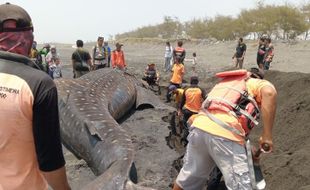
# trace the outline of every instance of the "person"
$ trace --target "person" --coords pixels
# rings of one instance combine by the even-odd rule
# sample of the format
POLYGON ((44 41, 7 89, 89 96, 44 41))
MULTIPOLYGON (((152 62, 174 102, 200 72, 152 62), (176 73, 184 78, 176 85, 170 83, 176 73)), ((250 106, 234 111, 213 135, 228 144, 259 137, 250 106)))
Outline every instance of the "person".
POLYGON ((153 85, 155 84, 160 85, 158 84, 159 80, 159 73, 157 71, 156 67, 154 63, 149 63, 144 72, 144 76, 143 76, 142 80, 146 81, 149 85, 153 85))
POLYGON ((185 131, 183 138, 185 142, 188 134, 188 129, 187 122, 189 118, 193 115, 198 113, 203 102, 206 96, 206 91, 198 86, 199 80, 197 76, 192 76, 190 79, 190 86, 184 89, 184 90, 180 104, 178 108, 178 115, 184 114, 183 115, 183 124, 185 131))
POLYGON ((42 58, 40 53, 39 52, 37 48, 37 42, 35 41, 34 40, 30 51, 29 57, 34 63, 38 65, 41 70, 44 71, 44 68, 42 64, 42 58))
POLYGON ((51 66, 50 65, 50 70, 52 74, 51 77, 54 79, 62 78, 62 73, 61 69, 60 60, 59 58, 55 58, 55 60, 51 66))
POLYGON ((48 71, 49 77, 50 75, 52 79, 53 77, 53 71, 54 71, 52 67, 55 67, 56 63, 55 64, 56 59, 60 60, 59 54, 57 52, 56 46, 52 45, 50 48, 50 50, 46 56, 46 62, 48 66, 48 71))
POLYGON ((34 40, 30 51, 29 58, 33 60, 35 62, 39 53, 39 51, 37 49, 37 42, 35 41, 34 40))
POLYGON ((106 55, 107 67, 110 67, 111 57, 111 48, 109 47, 108 42, 104 41, 104 47, 106 51, 106 55))
POLYGON ((265 37, 263 35, 259 40, 257 55, 257 64, 260 69, 264 69, 264 60, 266 49, 265 41, 265 37))
POLYGON ((103 45, 104 41, 104 37, 100 37, 100 35, 97 40, 97 45, 94 46, 92 50, 92 61, 94 66, 94 70, 99 70, 97 69, 105 68, 107 66, 106 59, 106 55, 107 53, 105 47, 103 45))
POLYGON ((233 56, 232 59, 233 59, 235 63, 235 66, 238 70, 238 68, 241 69, 243 68, 243 64, 246 51, 247 47, 245 43, 244 44, 243 39, 241 36, 238 41, 237 48, 236 46, 236 51, 233 56))
POLYGON ((248 166, 248 159, 252 159, 252 155, 248 155, 245 146, 248 141, 246 140, 254 123, 257 115, 257 103, 260 107, 263 122, 263 130, 259 141, 260 147, 269 147, 263 150, 269 153, 273 151, 272 130, 275 117, 277 92, 274 86, 269 82, 263 79, 263 71, 256 68, 248 72, 245 70, 240 70, 218 73, 217 76, 223 79, 210 91, 207 98, 203 103, 198 115, 194 115, 188 120, 191 125, 188 140, 189 141, 184 159, 184 164, 178 175, 174 185, 173 190, 188 189, 201 189, 206 185, 206 181, 211 171, 217 166, 223 174, 225 184, 228 189, 235 190, 244 189, 248 190, 252 189, 253 177, 249 172, 254 170, 248 166), (252 118, 245 115, 251 113, 252 118))
POLYGON ((194 74, 196 71, 197 59, 197 55, 195 51, 192 55, 193 56, 192 63, 192 70, 194 74))
POLYGON ((166 96, 166 103, 170 102, 171 100, 171 91, 169 90, 169 86, 171 86, 172 85, 177 86, 175 87, 180 88, 182 84, 183 78, 183 77, 185 73, 184 65, 182 64, 181 63, 182 58, 178 56, 177 56, 175 60, 176 60, 175 64, 173 66, 172 70, 172 74, 171 78, 170 83, 168 87, 167 93, 166 96))
POLYGON ((183 43, 180 39, 177 43, 177 47, 175 49, 174 47, 173 54, 173 60, 175 64, 177 56, 179 59, 180 57, 180 63, 184 65, 184 60, 186 56, 186 52, 184 48, 182 47, 183 45, 183 43))
POLYGON ((83 48, 83 44, 84 44, 82 40, 77 40, 76 43, 77 48, 73 53, 71 57, 73 70, 73 78, 78 78, 85 74, 86 74, 90 71, 90 67, 93 67, 91 59, 91 57, 88 51, 83 48))
POLYGON ((269 37, 267 38, 266 39, 266 50, 264 60, 264 70, 269 70, 271 62, 273 61, 274 53, 274 47, 272 43, 271 42, 271 38, 269 37))
POLYGON ((112 63, 112 66, 114 69, 125 70, 127 69, 127 65, 125 61, 125 58, 123 50, 121 50, 121 47, 124 45, 117 42, 116 45, 116 49, 112 51, 111 59, 112 63))
POLYGON ((176 109, 177 107, 177 110, 180 106, 184 92, 184 89, 182 88, 177 88, 176 86, 172 85, 169 87, 172 94, 172 97, 174 101, 176 109))
POLYGON ((39 52, 40 57, 41 59, 40 61, 43 67, 43 69, 47 74, 48 72, 48 65, 46 61, 46 57, 47 55, 50 51, 50 46, 51 48, 50 44, 46 43, 47 44, 44 44, 42 48, 39 52))
POLYGON ((165 72, 170 71, 171 71, 171 62, 173 50, 172 46, 171 46, 169 41, 166 42, 165 53, 165 59, 164 70, 165 72))
POLYGON ((34 190, 47 190, 49 185, 52 189, 66 190, 70 189, 66 175, 65 162, 60 137, 60 125, 58 111, 57 89, 52 79, 38 68, 28 57, 33 41, 33 28, 31 19, 28 14, 22 7, 8 3, 0 5, 0 112, 0 189, 7 190, 17 190, 21 189, 34 190))

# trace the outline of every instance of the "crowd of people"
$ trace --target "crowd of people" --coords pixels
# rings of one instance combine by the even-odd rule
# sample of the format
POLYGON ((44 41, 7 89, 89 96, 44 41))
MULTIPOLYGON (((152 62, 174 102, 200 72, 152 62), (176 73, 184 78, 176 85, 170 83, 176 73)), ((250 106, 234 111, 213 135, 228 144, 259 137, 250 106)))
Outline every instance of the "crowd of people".
MULTIPOLYGON (((126 69, 126 65, 124 53, 121 49, 124 44, 117 43, 115 44, 116 48, 112 51, 108 44, 108 42, 104 41, 104 37, 99 36, 97 40, 97 44, 93 47, 90 54, 87 49, 83 48, 84 44, 82 40, 76 40, 76 50, 72 53, 71 60, 72 60, 73 78, 77 78, 91 71, 100 69, 108 67, 111 67, 111 61, 112 63, 112 67, 117 69, 124 70, 126 69)), ((48 44, 43 45, 42 49, 38 50, 37 47, 37 42, 34 40, 29 54, 30 59, 39 66, 41 70, 45 72, 53 79, 62 78, 61 64, 60 57, 57 51, 56 46, 48 44)))
POLYGON ((271 42, 271 38, 263 35, 259 40, 257 59, 258 68, 252 68, 248 71, 242 69, 247 48, 242 38, 239 38, 235 53, 232 58, 234 61, 234 65, 237 70, 220 73, 216 76, 222 80, 207 94, 204 89, 198 86, 199 80, 195 71, 195 67, 197 63, 196 53, 193 53, 193 59, 185 59, 186 52, 181 41, 177 41, 177 47, 173 49, 168 41, 166 45, 164 71, 172 71, 170 82, 167 88, 166 102, 170 102, 172 97, 174 97, 178 117, 182 119, 182 135, 181 142, 186 148, 186 152, 184 156, 184 164, 177 178, 173 187, 174 190, 201 189, 207 185, 209 190, 217 189, 223 176, 227 189, 253 189, 258 188, 253 175, 254 170, 248 162, 258 152, 252 152, 252 147, 246 147, 246 144, 250 144, 248 138, 251 130, 257 123, 261 112, 264 128, 261 136, 259 140, 260 144, 260 150, 266 153, 271 152, 273 148, 272 137, 272 131, 276 107, 276 91, 274 86, 269 82, 264 79, 264 70, 269 70, 274 53, 274 48, 271 42), (192 60, 192 72, 190 80, 190 86, 184 86, 183 79, 185 72, 184 61, 192 60), (248 154, 250 148, 252 153, 248 154), (172 64, 168 65, 171 60, 172 64))
MULTIPOLYGON (((215 185, 207 182, 210 175, 216 168, 223 176, 227 189, 255 189, 252 173, 252 169, 248 162, 252 159, 251 150, 246 146, 249 142, 248 137, 252 129, 256 124, 261 112, 263 129, 259 142, 261 150, 267 153, 273 151, 272 130, 275 117, 277 92, 274 86, 264 78, 264 70, 268 70, 272 61, 274 49, 270 38, 264 36, 260 39, 257 55, 258 68, 253 68, 247 71, 242 69, 247 46, 240 37, 233 57, 237 70, 223 72, 215 74, 220 80, 208 93, 199 86, 199 77, 194 73, 197 62, 196 53, 193 53, 192 66, 193 73, 190 79, 190 85, 184 87, 184 83, 186 52, 182 41, 178 41, 176 47, 172 48, 170 42, 166 43, 164 67, 164 72, 171 72, 170 84, 167 88, 166 103, 170 102, 174 96, 177 115, 183 118, 184 133, 182 139, 186 148, 186 153, 184 157, 184 164, 173 186, 173 190, 191 190, 201 189, 208 184, 208 190, 215 185)), ((60 125, 58 113, 57 90, 53 80, 62 77, 60 57, 55 46, 46 44, 39 51, 33 36, 33 28, 30 16, 24 9, 18 6, 8 3, 0 5, 0 134, 0 189, 32 189, 37 190, 48 189, 48 185, 54 189, 70 190, 66 175, 65 163, 60 138, 60 125)), ((123 44, 115 43, 116 48, 112 51, 103 37, 99 36, 96 44, 90 52, 84 48, 83 40, 76 40, 76 49, 71 56, 74 78, 78 78, 91 71, 110 67, 125 71, 127 66, 122 48, 123 44)), ((160 77, 155 64, 150 62, 145 70, 143 79, 149 83, 158 83, 160 77)))
MULTIPOLYGON (((266 35, 262 35, 259 39, 258 43, 257 60, 257 64, 259 68, 265 70, 269 70, 271 62, 272 62, 274 55, 274 47, 272 43, 271 42, 271 37, 270 37, 266 35)), ((232 58, 235 64, 235 67, 241 69, 243 68, 243 64, 247 47, 243 40, 243 38, 239 38, 235 53, 234 54, 232 58)))

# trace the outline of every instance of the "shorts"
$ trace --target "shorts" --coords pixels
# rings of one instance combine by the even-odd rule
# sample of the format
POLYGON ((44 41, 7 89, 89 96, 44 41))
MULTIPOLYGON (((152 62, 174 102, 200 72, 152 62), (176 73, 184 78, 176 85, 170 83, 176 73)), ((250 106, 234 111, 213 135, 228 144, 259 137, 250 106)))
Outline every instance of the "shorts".
POLYGON ((197 128, 191 128, 188 138, 189 142, 187 146, 186 153, 184 157, 184 164, 176 180, 176 183, 185 190, 204 190, 208 179, 211 173, 216 166, 222 171, 226 186, 230 190, 250 190, 252 189, 246 152, 245 147, 237 143, 224 138, 219 137, 212 135, 197 128))

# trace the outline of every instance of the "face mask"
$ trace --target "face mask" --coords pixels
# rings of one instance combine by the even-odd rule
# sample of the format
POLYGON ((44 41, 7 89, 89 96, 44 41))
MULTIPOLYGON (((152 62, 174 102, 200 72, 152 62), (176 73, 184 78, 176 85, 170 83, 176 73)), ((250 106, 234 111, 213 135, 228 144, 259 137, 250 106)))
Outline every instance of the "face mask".
POLYGON ((28 57, 30 50, 32 46, 33 40, 33 32, 30 30, 26 31, 10 32, 0 32, 0 51, 4 51, 14 53, 23 55, 28 57))

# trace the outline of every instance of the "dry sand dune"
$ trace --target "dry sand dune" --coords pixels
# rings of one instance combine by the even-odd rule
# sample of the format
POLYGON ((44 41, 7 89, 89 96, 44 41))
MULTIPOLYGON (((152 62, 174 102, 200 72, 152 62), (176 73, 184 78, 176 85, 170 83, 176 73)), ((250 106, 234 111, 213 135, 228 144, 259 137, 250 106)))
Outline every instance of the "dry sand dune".
MULTIPOLYGON (((266 79, 270 80, 276 87, 278 91, 278 106, 274 131, 274 139, 275 149, 273 153, 268 155, 264 155, 261 161, 268 186, 267 190, 295 190, 306 190, 310 189, 310 106, 310 67, 309 63, 310 57, 310 42, 299 42, 295 44, 291 44, 279 42, 275 42, 275 58, 270 71, 266 73, 266 79)), ((180 155, 177 152, 168 148, 165 139, 169 132, 168 128, 168 123, 163 122, 161 118, 169 113, 160 113, 149 110, 144 110, 136 113, 123 123, 123 126, 128 128, 132 135, 132 139, 137 150, 137 166, 139 174, 140 184, 160 189, 169 189, 169 185, 177 174, 172 165, 174 160, 180 155), (142 124, 144 128, 139 128, 142 124)), ((235 42, 222 42, 215 44, 207 44, 195 42, 191 43, 187 42, 183 45, 187 50, 189 58, 192 52, 197 52, 199 61, 198 70, 198 74, 201 80, 201 85, 209 90, 214 80, 209 78, 213 73, 231 65, 231 58, 235 46, 235 42)), ((124 49, 129 67, 129 71, 140 77, 148 61, 157 63, 159 69, 162 70, 164 44, 152 43, 131 43, 124 41, 124 49)), ((76 160, 70 153, 66 151, 67 165, 70 179, 73 189, 79 189, 86 183, 95 178, 91 173, 84 162, 76 160)), ((256 42, 252 41, 247 41, 248 49, 245 62, 245 67, 248 68, 255 66, 256 50, 256 42)), ((58 47, 60 53, 65 64, 69 64, 70 56, 73 50, 70 45, 62 46, 58 47)), ((161 72, 162 79, 161 83, 166 85, 169 79, 169 73, 161 72)), ((257 139, 261 129, 257 127, 252 136, 253 139, 257 139)), ((72 75, 68 65, 65 73, 66 77, 72 77, 72 75)), ((187 72, 190 70, 189 63, 185 63, 187 72)), ((192 73, 188 72, 185 77, 188 80, 192 73)), ((90 49, 90 46, 85 47, 90 49)))

